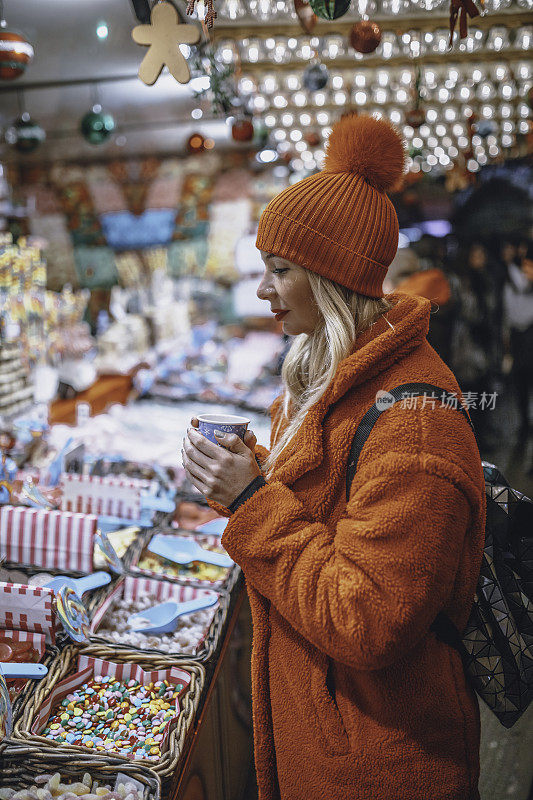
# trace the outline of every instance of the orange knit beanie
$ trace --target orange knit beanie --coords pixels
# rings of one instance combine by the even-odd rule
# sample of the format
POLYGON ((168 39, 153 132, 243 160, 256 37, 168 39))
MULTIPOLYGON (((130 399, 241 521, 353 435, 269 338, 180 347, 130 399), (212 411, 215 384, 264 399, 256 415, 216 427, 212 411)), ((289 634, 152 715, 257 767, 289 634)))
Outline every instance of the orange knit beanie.
POLYGON ((405 151, 402 139, 390 122, 369 116, 352 113, 342 117, 334 126, 327 144, 324 169, 288 187, 268 203, 260 219, 256 243, 257 248, 284 258, 366 296, 383 297, 382 283, 388 267, 397 251, 399 234, 398 219, 392 203, 386 194, 400 179, 404 171, 405 151))

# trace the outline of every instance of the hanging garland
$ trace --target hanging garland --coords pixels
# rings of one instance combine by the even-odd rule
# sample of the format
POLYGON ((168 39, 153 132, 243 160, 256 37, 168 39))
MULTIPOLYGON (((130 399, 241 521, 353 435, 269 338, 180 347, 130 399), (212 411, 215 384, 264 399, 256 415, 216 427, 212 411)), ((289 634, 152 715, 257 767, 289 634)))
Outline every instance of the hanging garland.
POLYGON ((209 88, 194 90, 195 98, 205 97, 210 92, 212 109, 215 115, 228 115, 238 105, 237 90, 234 78, 236 66, 232 63, 226 65, 217 60, 214 46, 210 44, 201 49, 197 48, 195 53, 191 56, 190 61, 196 76, 207 75, 209 79, 209 88))

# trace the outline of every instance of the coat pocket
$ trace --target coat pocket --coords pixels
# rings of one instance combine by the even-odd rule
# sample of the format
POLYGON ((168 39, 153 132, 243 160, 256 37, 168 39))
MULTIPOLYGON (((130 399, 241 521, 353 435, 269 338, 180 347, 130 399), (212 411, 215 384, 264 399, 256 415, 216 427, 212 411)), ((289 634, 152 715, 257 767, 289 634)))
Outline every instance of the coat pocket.
POLYGON ((316 723, 326 750, 330 755, 343 755, 350 752, 350 744, 346 729, 336 701, 336 691, 334 675, 334 664, 325 654, 319 653, 311 677, 311 696, 314 707, 316 723))

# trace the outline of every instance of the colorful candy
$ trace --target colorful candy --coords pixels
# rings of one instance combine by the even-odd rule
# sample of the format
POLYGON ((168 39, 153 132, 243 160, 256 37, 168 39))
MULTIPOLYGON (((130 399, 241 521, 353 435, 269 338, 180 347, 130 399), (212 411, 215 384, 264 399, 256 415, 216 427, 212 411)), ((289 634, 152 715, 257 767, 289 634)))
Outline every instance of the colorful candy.
POLYGON ((55 713, 50 717, 42 735, 59 743, 67 742, 73 745, 111 754, 115 753, 136 759, 157 760, 161 755, 161 749, 166 727, 179 713, 177 701, 184 685, 160 681, 143 686, 133 679, 124 684, 110 676, 96 676, 65 697, 55 713))

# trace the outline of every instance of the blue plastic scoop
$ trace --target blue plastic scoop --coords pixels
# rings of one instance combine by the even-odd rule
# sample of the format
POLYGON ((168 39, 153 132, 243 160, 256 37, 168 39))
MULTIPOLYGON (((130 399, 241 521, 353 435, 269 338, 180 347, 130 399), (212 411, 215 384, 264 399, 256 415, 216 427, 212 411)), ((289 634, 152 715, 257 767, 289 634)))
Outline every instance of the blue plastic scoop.
POLYGON ((44 664, 37 663, 0 662, 0 672, 8 679, 22 678, 27 679, 40 679, 44 677, 48 674, 48 669, 44 664))
POLYGON ((111 576, 105 571, 98 571, 87 576, 76 579, 69 578, 68 576, 58 576, 48 583, 45 588, 50 588, 55 592, 65 585, 72 589, 80 598, 86 592, 100 587, 109 584, 111 580, 111 576))
POLYGON ((229 568, 233 566, 234 562, 228 555, 215 552, 204 549, 197 543, 183 537, 169 535, 158 534, 153 537, 148 546, 148 551, 162 557, 181 565, 189 564, 194 561, 198 561, 209 564, 225 568, 229 568))
POLYGON ((128 624, 132 627, 133 631, 148 634, 172 633, 176 630, 178 623, 178 618, 215 605, 218 600, 218 595, 211 591, 209 594, 192 600, 183 602, 169 601, 144 609, 128 618, 128 624), (146 619, 148 624, 143 623, 146 619))

